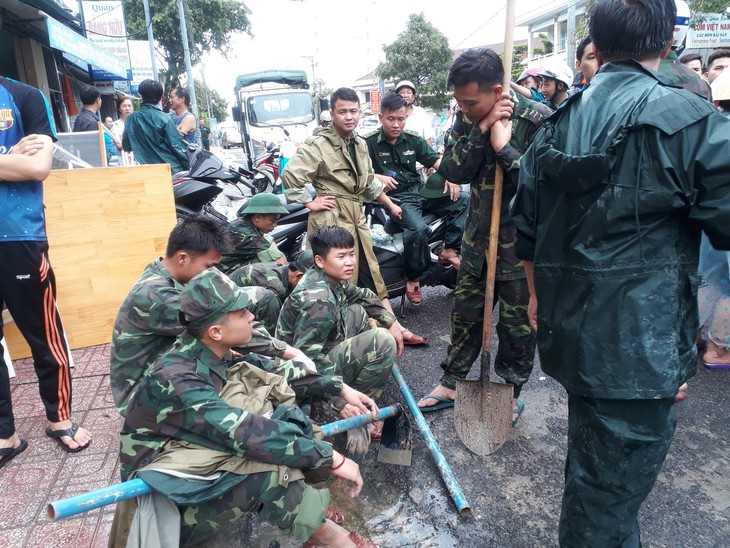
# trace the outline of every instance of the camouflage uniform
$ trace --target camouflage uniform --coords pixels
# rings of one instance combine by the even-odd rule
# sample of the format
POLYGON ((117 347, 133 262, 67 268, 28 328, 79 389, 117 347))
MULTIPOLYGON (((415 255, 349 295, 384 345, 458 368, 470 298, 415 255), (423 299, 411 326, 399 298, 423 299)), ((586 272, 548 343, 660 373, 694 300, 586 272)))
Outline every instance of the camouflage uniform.
MULTIPOLYGON (((179 318, 179 298, 184 286, 175 280, 170 272, 163 264, 160 258, 148 265, 123 302, 117 315, 112 336, 111 347, 110 381, 115 402, 120 413, 124 416, 128 401, 135 388, 153 362, 173 345, 177 336, 184 330, 179 318)), ((245 351, 260 353, 273 357, 281 357, 287 347, 284 343, 275 339, 262 327, 257 327, 251 342, 246 346, 245 351)), ((254 316, 258 312, 265 313, 264 289, 252 289, 256 301, 263 303, 261 312, 253 305, 254 316)))
POLYGON ((709 101, 712 101, 712 92, 709 84, 697 73, 680 63, 676 52, 673 48, 666 57, 661 60, 658 71, 660 81, 674 87, 680 87, 692 92, 709 101))
POLYGON ((389 327, 395 322, 395 317, 386 310, 377 296, 371 291, 345 281, 335 284, 317 267, 307 271, 286 301, 281 311, 276 332, 276 336, 302 351, 317 364, 318 369, 325 379, 330 379, 341 388, 343 382, 373 397, 378 397, 382 392, 382 388, 389 375, 396 353, 396 343, 389 331, 381 327, 370 329, 369 318, 375 319, 382 325, 389 327))
POLYGON ((225 273, 251 263, 276 261, 280 259, 286 259, 285 255, 279 250, 271 236, 262 232, 253 225, 249 215, 232 221, 229 225, 233 249, 230 253, 223 254, 219 269, 225 273))
POLYGON ((468 205, 468 195, 463 191, 455 202, 448 196, 437 198, 424 198, 418 192, 421 185, 421 176, 417 167, 417 161, 427 167, 432 167, 440 158, 422 137, 409 130, 404 131, 393 145, 388 141, 381 128, 364 136, 367 143, 372 163, 376 173, 390 175, 397 180, 399 186, 388 194, 399 200, 402 211, 402 220, 393 219, 404 228, 404 250, 405 276, 410 280, 418 280, 430 266, 430 251, 428 246, 429 228, 423 219, 423 212, 432 213, 443 219, 447 226, 444 243, 447 248, 460 250, 461 242, 468 205))
POLYGON ((254 286, 262 288, 266 293, 267 309, 258 313, 256 317, 270 333, 274 333, 280 309, 289 292, 289 266, 278 262, 264 262, 249 264, 228 272, 228 276, 239 286, 254 286))
MULTIPOLYGON (((128 410, 120 436, 121 479, 126 480, 156 459, 168 442, 182 442, 228 454, 244 461, 300 470, 332 466, 332 445, 311 437, 311 426, 288 418, 294 415, 280 414, 277 406, 272 417, 228 404, 221 396, 233 358, 232 353, 220 358, 209 348, 186 331, 178 339, 173 348, 158 360, 139 384, 129 403, 128 410)), ((196 506, 181 506, 183 543, 198 542, 217 532, 222 525, 233 521, 247 512, 254 511, 295 538, 306 540, 322 523, 328 499, 300 480, 289 482, 287 477, 280 477, 279 468, 275 471, 239 475, 237 481, 223 495, 196 506), (298 520, 300 512, 306 520, 298 520)), ((212 269, 192 279, 180 299, 181 307, 191 328, 202 328, 221 319, 226 313, 241 309, 246 298, 227 278, 212 269)))
POLYGON ((502 199, 494 299, 500 301, 500 315, 497 327, 499 346, 495 362, 495 372, 514 386, 516 398, 532 371, 535 346, 535 338, 531 331, 527 317, 528 293, 523 264, 517 257, 514 249, 515 227, 509 215, 508 206, 516 191, 520 160, 539 124, 553 112, 549 108, 511 92, 511 99, 515 103, 512 118, 514 136, 499 154, 491 148, 489 132, 483 134, 477 124, 470 121, 459 110, 439 171, 449 181, 460 184, 471 184, 470 206, 461 247, 461 262, 451 315, 452 335, 446 358, 441 365, 445 372, 440 382, 443 386, 454 389, 456 379, 464 379, 481 351, 486 275, 486 255, 488 248, 492 202, 497 159, 502 164, 505 173, 502 199))

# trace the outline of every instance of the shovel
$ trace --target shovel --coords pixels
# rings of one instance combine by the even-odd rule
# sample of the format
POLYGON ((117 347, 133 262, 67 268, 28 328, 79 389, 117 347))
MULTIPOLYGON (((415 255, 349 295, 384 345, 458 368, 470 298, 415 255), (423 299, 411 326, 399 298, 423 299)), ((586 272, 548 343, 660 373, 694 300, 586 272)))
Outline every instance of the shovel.
MULTIPOLYGON (((486 282, 480 374, 478 380, 457 380, 456 387, 455 414, 455 430, 467 449, 479 455, 488 455, 498 450, 506 441, 511 428, 513 385, 489 381, 491 359, 490 352, 496 266, 504 172, 501 165, 497 161, 496 168, 488 252, 487 250, 487 278, 486 282)), ((514 0, 507 0, 507 12, 505 34, 503 66, 505 74, 504 89, 510 90, 511 71, 513 47, 514 12, 514 0)))

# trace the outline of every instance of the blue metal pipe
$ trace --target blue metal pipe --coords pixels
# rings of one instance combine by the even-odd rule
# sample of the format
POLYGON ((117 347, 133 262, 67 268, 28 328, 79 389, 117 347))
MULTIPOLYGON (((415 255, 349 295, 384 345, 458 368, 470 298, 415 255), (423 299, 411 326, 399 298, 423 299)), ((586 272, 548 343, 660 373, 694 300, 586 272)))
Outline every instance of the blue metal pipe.
MULTIPOLYGON (((138 478, 87 493, 54 502, 47 506, 47 515, 51 521, 56 521, 111 504, 152 492, 152 488, 141 479, 138 478)), ((374 420, 382 420, 398 415, 402 410, 401 405, 397 404, 380 409, 377 417, 373 419, 372 414, 363 414, 324 425, 320 428, 326 438, 370 423, 374 420)))
POLYGON ((396 364, 393 364, 392 373, 399 387, 414 418, 422 437, 426 443, 435 461, 439 471, 454 502, 459 514, 463 517, 467 516, 471 513, 471 509, 460 487, 426 421, 399 369, 396 364))

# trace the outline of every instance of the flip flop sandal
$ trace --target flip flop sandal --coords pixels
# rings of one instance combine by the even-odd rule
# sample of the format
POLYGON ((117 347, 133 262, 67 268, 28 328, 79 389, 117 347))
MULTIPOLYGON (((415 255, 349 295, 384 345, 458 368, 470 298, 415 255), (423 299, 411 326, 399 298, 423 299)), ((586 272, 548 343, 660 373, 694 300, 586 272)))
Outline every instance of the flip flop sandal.
POLYGON ((408 286, 406 284, 406 295, 408 300, 412 305, 417 307, 421 305, 422 301, 422 295, 420 287, 420 283, 415 290, 408 290, 408 286))
POLYGON ((28 448, 28 444, 26 440, 21 439, 19 446, 15 448, 11 447, 0 449, 0 468, 4 467, 9 461, 23 452, 28 448))
POLYGON ((76 453, 88 448, 91 443, 91 441, 87 444, 73 449, 67 446, 61 439, 61 437, 67 436, 76 442, 75 436, 78 431, 79 425, 73 422, 71 428, 60 430, 52 430, 50 426, 47 426, 45 430, 47 436, 57 441, 62 450, 69 453, 76 453))
POLYGON ((408 329, 404 329, 401 334, 411 333, 411 337, 406 340, 405 335, 403 339, 403 344, 407 346, 417 346, 426 345, 431 342, 427 339, 417 335, 408 329))
POLYGON ((719 363, 707 362, 703 362, 706 368, 711 369, 724 370, 730 369, 730 363, 719 363))
POLYGON ((434 412, 443 409, 450 408, 454 408, 454 400, 449 399, 438 395, 432 394, 428 394, 420 399, 435 399, 440 403, 429 405, 431 406, 419 407, 419 408, 422 413, 434 412))
POLYGON ((342 513, 339 509, 331 505, 327 507, 324 518, 330 520, 338 525, 342 525, 344 522, 344 517, 342 513))
POLYGON ((525 403, 521 400, 517 400, 517 409, 513 409, 512 412, 513 415, 517 414, 517 418, 513 419, 512 422, 512 428, 516 425, 520 418, 525 408, 525 403))

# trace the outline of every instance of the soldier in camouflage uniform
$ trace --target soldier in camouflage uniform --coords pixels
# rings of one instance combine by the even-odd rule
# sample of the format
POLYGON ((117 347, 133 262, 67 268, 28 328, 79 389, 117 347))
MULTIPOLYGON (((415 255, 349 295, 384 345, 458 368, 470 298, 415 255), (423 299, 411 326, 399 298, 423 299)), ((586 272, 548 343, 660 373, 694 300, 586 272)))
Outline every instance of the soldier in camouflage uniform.
MULTIPOLYGON (((159 258, 148 265, 123 302, 116 318, 112 335, 110 380, 114 399, 119 411, 124 415, 127 402, 135 387, 154 360, 171 347, 177 337, 183 330, 179 317, 179 298, 184 284, 201 271, 217 264, 223 251, 228 250, 229 242, 225 227, 205 217, 189 217, 177 224, 171 233, 164 258, 159 258)), ((245 350, 270 356, 290 359, 301 355, 298 351, 275 339, 262 326, 256 325, 253 339, 245 350)), ((263 288, 250 288, 251 297, 258 303, 252 307, 258 313, 265 313, 266 303, 263 288)))
MULTIPOLYGON (((244 393, 264 389, 262 400, 250 399, 244 408, 233 406, 221 396, 234 357, 230 348, 246 344, 251 339, 253 316, 247 308, 250 302, 246 294, 217 269, 209 269, 194 277, 181 292, 179 307, 186 326, 173 348, 155 363, 132 396, 120 438, 120 457, 122 480, 128 480, 145 467, 153 472, 155 491, 171 499, 179 507, 181 544, 197 543, 215 534, 224 526, 250 512, 255 512, 293 538, 321 545, 354 546, 356 541, 366 542, 324 518, 330 493, 305 485, 300 469, 331 468, 335 476, 354 482, 350 495, 358 496, 363 484, 357 464, 333 450, 330 444, 315 438, 307 418, 291 403, 294 395, 281 381, 275 394, 267 395, 266 384, 240 387, 244 393), (153 464, 164 455, 168 458, 170 444, 176 447, 175 471, 185 471, 185 454, 190 453, 190 461, 204 466, 206 459, 195 456, 199 450, 231 456, 203 471, 197 465, 186 472, 206 478, 202 484, 164 473, 153 464), (220 477, 210 477, 215 471, 224 471, 220 477)), ((113 528, 113 544, 121 546, 127 525, 129 504, 118 507, 113 528)), ((162 519, 157 524, 165 530, 178 524, 162 519)), ((244 385, 256 378, 245 374, 239 378, 244 385)), ((141 515, 134 519, 149 520, 151 516, 141 515)))
POLYGON ((280 310, 285 300, 298 283, 302 276, 314 264, 312 251, 303 251, 288 264, 275 262, 253 263, 229 272, 228 276, 240 287, 253 286, 261 288, 266 292, 264 298, 267 310, 256 313, 256 317, 266 328, 270 333, 274 333, 280 310))
MULTIPOLYGON (((357 287, 349 281, 356 268, 354 238, 345 228, 331 226, 319 229, 309 236, 316 266, 306 272, 299 284, 287 299, 280 314, 276 332, 277 337, 298 348, 317 364, 318 371, 327 379, 332 379, 336 383, 346 383, 374 398, 380 396, 396 356, 402 352, 403 344, 402 334, 394 316, 383 306, 377 295, 368 289, 357 287), (371 328, 371 319, 386 327, 371 328)), ((364 446, 353 441, 349 446, 352 451, 359 452, 364 446)), ((339 402, 338 408, 344 416, 349 413, 343 402, 339 402)), ((360 434, 350 431, 348 440, 360 434)))
POLYGON ((452 334, 447 356, 441 365, 444 372, 438 387, 418 404, 427 411, 454 405, 456 380, 465 378, 481 350, 489 234, 496 163, 500 162, 504 170, 504 180, 495 287, 495 301, 500 303, 500 315, 497 327, 499 346, 495 361, 495 372, 514 387, 513 421, 517 420, 524 405, 517 398, 533 367, 535 340, 527 319, 528 291, 522 262, 516 257, 514 249, 515 228, 509 216, 508 206, 516 190, 520 160, 539 124, 553 112, 547 107, 518 95, 504 93, 502 88, 503 72, 501 60, 493 51, 483 48, 466 50, 455 61, 450 70, 448 84, 454 87, 454 94, 460 107, 439 171, 449 181, 471 185, 470 205, 462 243, 462 257, 451 316, 452 334), (499 121, 507 116, 511 122, 505 128, 499 121))
POLYGON ((285 256, 278 248, 272 237, 268 233, 275 229, 279 217, 288 213, 275 194, 257 194, 251 198, 246 207, 239 214, 239 218, 229 224, 234 249, 222 256, 219 269, 226 273, 240 267, 251 263, 275 261, 286 264, 287 260, 285 256))

